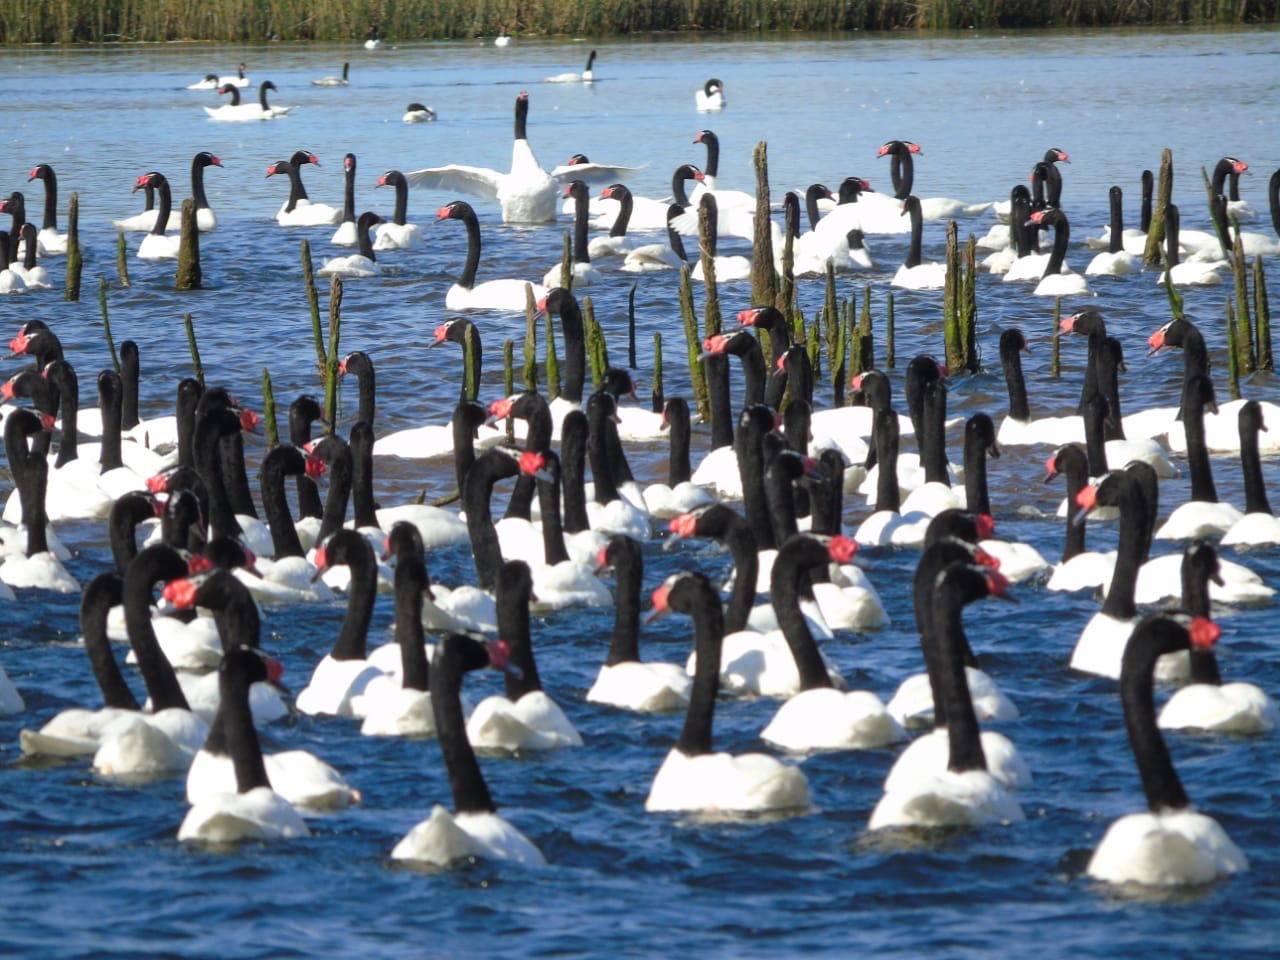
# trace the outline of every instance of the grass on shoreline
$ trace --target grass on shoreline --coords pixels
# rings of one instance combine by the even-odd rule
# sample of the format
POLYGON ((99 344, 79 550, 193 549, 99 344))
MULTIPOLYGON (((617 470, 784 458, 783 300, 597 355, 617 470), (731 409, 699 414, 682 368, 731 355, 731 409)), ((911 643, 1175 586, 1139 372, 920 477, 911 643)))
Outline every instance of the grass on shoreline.
POLYGON ((1280 18, 1279 0, 913 0, 620 0, 500 0, 490 3, 483 0, 358 0, 348 3, 325 0, 219 0, 215 3, 183 4, 168 0, 54 0, 35 4, 27 0, 0 0, 0 45, 176 41, 250 42, 264 40, 334 42, 362 39, 374 22, 387 41, 463 39, 496 35, 503 24, 514 35, 610 36, 675 32, 825 32, 883 30, 1005 29, 1054 27, 1275 24, 1280 18))

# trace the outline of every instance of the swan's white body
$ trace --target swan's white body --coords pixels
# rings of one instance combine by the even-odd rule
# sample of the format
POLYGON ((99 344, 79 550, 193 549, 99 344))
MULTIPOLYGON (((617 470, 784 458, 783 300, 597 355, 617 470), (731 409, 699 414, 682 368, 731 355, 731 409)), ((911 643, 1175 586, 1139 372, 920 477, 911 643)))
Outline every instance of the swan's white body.
POLYGON ((876 748, 905 739, 906 735, 902 727, 887 711, 881 700, 874 694, 867 691, 839 691, 832 688, 817 688, 798 693, 781 705, 771 721, 761 732, 762 739, 786 751, 801 753, 815 751, 876 748))
MULTIPOLYGON (((944 773, 949 761, 949 742, 946 728, 932 730, 913 741, 897 759, 887 775, 884 787, 886 793, 908 788, 910 783, 944 773)), ((1009 738, 995 731, 981 731, 980 738, 989 773, 1005 790, 1016 790, 1031 785, 1032 775, 1023 757, 1009 738)))
POLYGON ((411 829, 397 844, 391 853, 392 859, 425 863, 440 867, 446 867, 460 860, 510 860, 529 866, 542 866, 547 862, 536 846, 516 828, 493 812, 453 814, 440 805, 436 805, 429 816, 411 829))
MULTIPOLYGON (((290 805, 312 811, 336 810, 347 807, 358 795, 334 768, 307 751, 291 750, 273 754, 264 754, 263 759, 272 789, 290 805)), ((235 794, 236 778, 231 756, 216 755, 202 749, 195 756, 187 772, 186 787, 187 802, 193 806, 212 801, 220 794, 235 794)))
POLYGON ((1176 691, 1160 711, 1157 723, 1161 729, 1195 730, 1244 734, 1255 734, 1267 732, 1276 726, 1277 714, 1274 703, 1259 687, 1246 681, 1220 684, 1191 684, 1176 691))
POLYGON ((264 786, 243 793, 225 793, 212 795, 189 810, 178 830, 178 840, 214 843, 232 843, 244 840, 263 840, 286 839, 309 835, 310 831, 296 810, 278 794, 264 786))
POLYGON ((634 712, 655 713, 668 713, 685 709, 688 703, 692 682, 684 668, 673 663, 628 661, 609 666, 602 666, 595 681, 585 696, 588 702, 603 704, 634 712))
POLYGON ((582 745, 582 738, 557 704, 541 690, 527 692, 515 703, 502 696, 487 697, 478 704, 467 721, 467 736, 474 748, 510 752, 529 750, 548 750, 582 745))
POLYGON ((325 715, 352 716, 351 699, 363 691, 366 685, 381 672, 364 660, 339 661, 327 653, 315 670, 307 687, 298 694, 294 705, 300 712, 310 715, 325 715))
POLYGON ((147 777, 186 770, 207 735, 207 724, 190 711, 171 707, 154 714, 131 712, 104 731, 93 761, 93 768, 99 775, 114 777, 147 777))
POLYGON ((807 812, 812 803, 806 778, 798 767, 761 753, 750 753, 736 756, 725 753, 712 753, 690 757, 675 749, 671 749, 656 774, 645 802, 647 812, 695 812, 713 814, 732 814, 778 811, 807 812))
POLYGON ((1248 860, 1217 822, 1205 815, 1189 809, 1135 813, 1120 818, 1110 825, 1090 860, 1087 871, 1090 876, 1111 883, 1132 883, 1153 886, 1205 885, 1224 875, 1247 871, 1248 860))
MULTIPOLYGON (((933 698, 927 673, 912 674, 900 684, 888 706, 889 713, 900 723, 908 727, 916 727, 933 723, 934 710, 933 698)), ((965 673, 976 716, 981 722, 1008 722, 1019 719, 1019 712, 1016 706, 1003 692, 992 678, 979 668, 965 667, 965 673)))
POLYGON ((870 830, 898 827, 980 826, 998 823, 1020 822, 1025 819, 1018 801, 986 770, 973 770, 960 773, 945 770, 940 773, 923 776, 884 794, 873 810, 869 823, 870 830))

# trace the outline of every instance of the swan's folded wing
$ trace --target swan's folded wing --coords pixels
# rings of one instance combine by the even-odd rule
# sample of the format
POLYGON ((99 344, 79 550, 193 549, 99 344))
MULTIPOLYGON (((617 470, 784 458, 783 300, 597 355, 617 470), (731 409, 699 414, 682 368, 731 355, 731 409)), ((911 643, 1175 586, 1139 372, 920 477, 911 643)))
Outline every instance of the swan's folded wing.
POLYGON ((552 179, 562 183, 574 180, 582 180, 589 184, 606 183, 624 179, 628 175, 643 169, 643 167, 612 165, 589 162, 556 166, 551 172, 552 179))
POLYGON ((406 173, 405 178, 409 185, 445 191, 457 191, 489 199, 496 199, 503 174, 491 169, 454 164, 450 164, 441 167, 427 168, 406 173))

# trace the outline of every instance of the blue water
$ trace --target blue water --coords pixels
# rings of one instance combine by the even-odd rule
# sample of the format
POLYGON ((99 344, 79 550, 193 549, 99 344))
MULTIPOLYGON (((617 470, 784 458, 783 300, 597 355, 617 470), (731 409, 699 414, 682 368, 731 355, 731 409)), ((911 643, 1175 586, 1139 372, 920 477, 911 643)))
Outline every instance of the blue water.
MULTIPOLYGON (((437 873, 390 865, 391 846, 449 792, 435 743, 361 738, 348 719, 295 717, 268 732, 269 747, 307 747, 344 771, 365 796, 362 806, 314 821, 310 840, 216 852, 178 845, 174 835, 186 809, 181 778, 131 786, 94 778, 83 764, 29 766, 19 762, 18 730, 97 697, 77 639, 77 597, 29 593, 0 608, 0 662, 28 699, 25 714, 0 719, 0 951, 6 956, 338 956, 795 955, 1128 957, 1169 943, 1177 954, 1258 956, 1275 951, 1280 862, 1272 828, 1280 787, 1274 735, 1255 738, 1170 737, 1174 757, 1193 801, 1218 819, 1251 860, 1252 872, 1202 890, 1124 897, 1083 877, 1088 856, 1111 819, 1144 806, 1113 683, 1068 672, 1065 661, 1097 599, 1019 585, 1020 605, 981 603, 968 612, 970 640, 1024 716, 1008 728, 1036 776, 1020 796, 1026 824, 903 841, 864 831, 893 752, 835 753, 804 760, 817 809, 805 817, 712 823, 642 812, 649 781, 678 732, 681 717, 633 717, 582 702, 606 648, 611 611, 576 611, 534 621, 540 671, 587 746, 545 756, 482 760, 495 800, 548 857, 543 871, 485 862, 437 873)), ((1231 153, 1258 172, 1241 186, 1265 225, 1265 180, 1280 163, 1280 33, 1270 31, 868 37, 837 41, 613 43, 601 46, 594 87, 541 85, 542 76, 582 67, 587 44, 419 45, 385 49, 166 46, 64 51, 7 50, 0 85, 8 188, 25 190, 34 220, 42 193, 23 184, 30 165, 52 162, 65 197, 78 191, 86 265, 82 302, 67 305, 56 292, 9 299, 9 327, 34 317, 54 325, 84 383, 107 362, 96 292, 104 277, 114 338, 141 344, 144 415, 168 412, 176 378, 191 371, 180 317, 193 314, 208 378, 254 399, 266 365, 282 402, 316 386, 297 241, 328 257, 328 229, 283 231, 272 218, 287 185, 262 176, 269 162, 306 147, 323 160, 306 174, 313 199, 340 203, 342 153, 359 155, 358 208, 391 209, 377 174, 453 161, 506 168, 514 94, 531 90, 530 141, 548 168, 580 150, 601 161, 644 165, 632 188, 662 197, 675 164, 703 159, 693 134, 711 126, 723 141, 721 186, 752 189, 751 147, 767 140, 773 195, 857 173, 886 189, 889 175, 874 149, 891 137, 918 141, 917 194, 1000 200, 1050 145, 1070 152, 1063 198, 1078 240, 1102 227, 1111 183, 1125 187, 1127 218, 1136 222, 1139 172, 1173 149, 1184 228, 1208 226, 1198 170, 1231 153), (206 180, 221 226, 202 240, 206 289, 176 295, 172 265, 130 261, 131 287, 119 286, 110 220, 141 208, 129 189, 138 173, 158 168, 183 185, 191 154, 204 148, 224 158, 206 180), (242 59, 297 109, 282 121, 245 125, 212 124, 200 108, 216 95, 181 89, 210 70, 227 73, 242 59), (695 115, 692 92, 711 74, 724 79, 731 104, 721 115, 695 115), (399 123, 410 99, 433 104, 441 119, 430 126, 399 123), (351 87, 314 89, 308 79, 336 72, 351 59, 351 87)), ((425 225, 427 245, 381 258, 385 276, 346 285, 342 347, 367 350, 378 366, 380 432, 446 418, 456 395, 457 353, 425 350, 465 251, 461 230, 430 213, 452 196, 412 192, 409 218, 425 225)), ((1051 303, 980 278, 979 339, 993 370, 953 383, 951 413, 1004 412, 1004 388, 994 356, 999 329, 1017 323, 1033 345, 1025 363, 1037 414, 1073 408, 1084 358, 1083 344, 1064 342, 1062 379, 1049 377, 1051 303)), ((888 696, 920 663, 908 592, 916 553, 867 549, 863 557, 894 622, 876 634, 838 636, 826 649, 852 685, 888 696)), ((1177 399, 1182 357, 1145 357, 1145 336, 1169 317, 1165 296, 1148 274, 1092 283, 1097 297, 1063 306, 1098 305, 1127 350, 1126 411, 1177 399)), ((1058 485, 1040 483, 1046 448, 1010 448, 989 467, 999 530, 1059 554, 1058 485)), ((1223 672, 1280 693, 1275 606, 1219 610, 1223 672)), ((343 601, 264 614, 264 639, 298 689, 338 631, 343 601)), ((487 241, 481 275, 539 276, 559 258, 566 222, 533 230, 502 227, 495 205, 477 201, 487 241)), ((648 275, 637 287, 638 375, 648 383, 655 330, 666 337, 666 394, 687 391, 673 278, 648 275)), ((940 351, 940 293, 897 294, 897 357, 940 351)), ((451 488, 451 464, 379 461, 378 496, 385 505, 451 488)), ((715 718, 718 748, 755 749, 775 702, 722 701, 715 718)), ((1226 396, 1222 313, 1227 287, 1185 292, 1187 309, 1209 339, 1220 400, 1226 396)), ((663 553, 657 540, 646 546, 646 590, 684 565, 724 576, 728 557, 698 544, 663 553)), ((902 238, 872 239, 880 270, 838 283, 842 296, 869 294, 878 329, 902 238)), ((615 363, 625 359, 626 276, 590 290, 615 363)), ((78 550, 70 568, 84 582, 110 564, 102 525, 66 524, 57 533, 78 550)), ((500 341, 524 335, 522 321, 484 316, 486 400, 501 394, 500 341)), ((646 657, 685 658, 691 629, 676 616, 645 629, 646 657)), ((472 577, 470 556, 458 548, 431 556, 432 576, 449 584, 472 577)), ((1229 456, 1213 458, 1220 495, 1241 504, 1239 469, 1229 456)), ((1273 585, 1280 583, 1280 553, 1266 549, 1240 557, 1273 585)), ((665 451, 653 444, 630 452, 642 479, 665 470, 665 451)), ((1280 400, 1275 378, 1260 373, 1244 385, 1249 396, 1280 400)), ((803 281, 798 298, 810 318, 823 301, 822 283, 803 281)), ((726 316, 749 304, 745 284, 720 289, 726 316)), ((1188 492, 1184 476, 1162 484, 1163 513, 1188 492)), ((376 607, 373 635, 386 636, 393 610, 384 596, 376 607)), ((925 257, 941 257, 943 227, 927 226, 925 257)), ((1091 546, 1114 543, 1107 524, 1090 524, 1091 546)), ((474 697, 496 689, 496 677, 471 678, 474 697)), ((856 524, 866 509, 849 499, 845 520, 856 524)), ((1074 245, 1068 260, 1080 270, 1089 255, 1074 245)), ((983 217, 960 228, 982 235, 991 223, 983 217)), ((1268 266, 1274 317, 1280 277, 1268 266)))

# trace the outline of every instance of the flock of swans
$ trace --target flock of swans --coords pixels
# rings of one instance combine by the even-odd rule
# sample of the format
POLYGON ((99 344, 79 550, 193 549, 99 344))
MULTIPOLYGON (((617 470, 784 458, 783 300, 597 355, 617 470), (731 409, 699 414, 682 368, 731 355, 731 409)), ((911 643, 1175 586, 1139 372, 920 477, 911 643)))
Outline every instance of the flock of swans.
MULTIPOLYGON (((301 177, 319 159, 303 149, 265 169, 290 185, 276 218, 280 226, 337 228, 332 240, 359 253, 328 259, 319 272, 350 278, 377 276, 379 252, 410 249, 423 234, 406 216, 410 189, 468 195, 500 208, 503 224, 545 224, 569 212, 576 227, 570 276, 481 279, 481 221, 471 202, 457 198, 437 208, 436 221, 462 221, 469 253, 442 307, 468 316, 438 327, 434 342, 461 344, 478 372, 483 311, 522 311, 532 299, 564 339, 564 385, 556 402, 534 391, 480 405, 465 384, 449 422, 390 432, 376 420, 374 356, 356 351, 341 366, 360 387, 359 409, 346 434, 328 431, 314 398, 300 397, 290 410, 290 439, 263 457, 255 503, 242 438, 257 418, 223 389, 183 380, 172 418, 140 420, 137 360, 96 376, 100 407, 81 410, 74 362, 48 325, 27 322, 9 346, 35 365, 6 382, 5 452, 14 482, 0 581, 23 590, 80 592, 83 643, 105 705, 67 710, 22 732, 26 754, 88 759, 101 777, 185 773, 188 805, 177 839, 218 842, 307 836, 307 817, 360 801, 360 790, 310 751, 263 754, 257 729, 292 710, 359 721, 362 735, 436 737, 449 777, 454 809, 439 805, 392 848, 390 857, 444 865, 476 857, 543 863, 538 846, 499 814, 475 751, 523 753, 584 745, 538 669, 530 613, 612 606, 612 640, 585 702, 620 712, 686 712, 679 738, 655 770, 644 809, 721 815, 804 814, 816 804, 797 754, 895 748, 923 729, 891 769, 867 829, 1002 826, 1025 818, 1018 795, 1033 775, 1009 737, 982 725, 1019 723, 1019 712, 968 642, 965 609, 979 601, 1011 599, 1019 581, 1072 591, 1102 589, 1106 600, 1081 633, 1069 667, 1116 680, 1148 810, 1114 822, 1090 859, 1087 874, 1108 882, 1192 886, 1247 869, 1247 858, 1213 819, 1190 806, 1162 731, 1188 729, 1265 735, 1275 727, 1275 706, 1257 685, 1224 681, 1213 651, 1223 632, 1214 615, 1236 603, 1269 603, 1274 589, 1211 544, 1272 548, 1280 539, 1262 479, 1260 433, 1280 422, 1280 407, 1253 399, 1218 406, 1203 333, 1183 317, 1151 332, 1150 349, 1182 349, 1187 360, 1178 406, 1121 415, 1122 350, 1095 306, 1064 317, 1059 335, 1088 341, 1087 375, 1076 412, 1033 419, 1019 360, 1027 339, 1012 328, 1000 338, 1009 414, 965 418, 962 464, 947 461, 947 370, 923 354, 906 367, 904 406, 896 409, 886 373, 870 370, 851 384, 865 405, 818 410, 809 353, 773 305, 742 308, 739 327, 700 344, 710 392, 712 449, 694 470, 688 402, 672 397, 660 415, 634 409, 631 375, 615 369, 590 393, 578 289, 610 282, 608 274, 712 266, 721 282, 749 275, 749 259, 716 254, 716 237, 752 237, 755 197, 717 186, 718 138, 708 129, 696 135, 707 163, 675 170, 671 198, 635 197, 623 182, 635 169, 580 157, 547 172, 528 143, 529 94, 517 96, 511 169, 503 171, 453 164, 378 176, 396 196, 391 216, 355 211, 356 155, 344 157, 344 206, 312 201, 301 177), (876 631, 887 621, 874 576, 853 562, 858 550, 919 550, 912 587, 923 669, 885 703, 874 691, 851 690, 819 645, 837 630, 876 631), (1065 478, 1067 530, 1060 562, 996 534, 985 463, 1003 449, 1037 448, 1050 476, 1065 478), (686 666, 641 659, 642 568, 655 539, 714 538, 734 555, 731 596, 698 570, 672 574, 649 597, 650 619, 675 613, 692 619, 692 653, 686 666), (343 628, 291 705, 281 696, 281 664, 261 649, 264 615, 332 597, 334 583, 348 598, 343 628), (376 465, 389 457, 453 457, 463 509, 374 503, 376 465), (717 752, 711 735, 717 702, 732 695, 782 699, 759 739, 775 752, 717 752), (68 572, 56 525, 86 515, 109 523, 116 567, 81 587, 68 572), (447 590, 426 575, 433 549, 464 542, 475 557, 476 582, 447 590), (667 481, 643 490, 627 462, 638 438, 671 444, 667 481), (1247 498, 1244 510, 1218 502, 1210 453, 1238 456, 1247 498), (396 640, 369 651, 369 619, 380 591, 394 593, 396 640), (1085 523, 1108 511, 1119 518, 1119 544, 1110 554, 1084 550, 1085 523), (150 702, 140 705, 117 664, 111 642, 127 640, 150 702), (467 704, 467 673, 500 670, 505 694, 467 704), (1173 456, 1184 458, 1192 495, 1166 511, 1173 456), (712 241, 699 264, 687 264, 681 238, 698 234, 700 211, 712 241), (504 517, 491 512, 495 484, 516 480, 504 517), (1157 716, 1156 680, 1186 684, 1157 716), (632 244, 627 230, 667 232, 666 244, 632 244), (519 422, 520 451, 506 446, 501 421, 519 422), (729 394, 731 356, 742 365, 743 394, 729 394), (1152 541, 1168 539, 1186 549, 1151 559, 1152 541), (1178 610, 1138 611, 1173 598, 1178 610), (614 571, 612 593, 597 577, 614 571)), ((802 199, 790 196, 776 246, 792 245, 796 275, 871 269, 868 236, 908 238, 895 288, 938 289, 946 268, 922 261, 923 224, 995 211, 1002 219, 982 241, 988 271, 1050 298, 1090 295, 1088 277, 1131 273, 1146 230, 1125 230, 1118 187, 1100 252, 1082 275, 1065 266, 1071 230, 1061 202, 1064 150, 1052 147, 1002 205, 914 195, 915 142, 886 142, 894 193, 877 193, 861 178, 806 194, 810 229, 801 230, 802 199)), ((1195 237, 1165 211, 1169 284, 1221 282, 1230 243, 1262 256, 1280 252, 1278 241, 1237 229, 1247 211, 1228 186, 1248 165, 1228 156, 1214 170, 1219 233, 1195 237)), ((38 260, 64 254, 52 167, 40 165, 47 212, 43 229, 27 223, 20 193, 0 204, 15 219, 1 282, 39 290, 38 260)), ((154 170, 133 183, 158 205, 114 226, 145 233, 138 258, 176 257, 170 183, 154 170)), ((231 98, 208 114, 215 120, 282 118, 290 108, 240 99, 245 65, 233 76, 210 75, 192 86, 231 98)), ((198 153, 190 173, 200 231, 217 229, 202 177, 220 158, 198 153)), ((699 113, 724 109, 724 83, 712 78, 694 96, 699 113)), ((583 72, 547 77, 549 83, 593 82, 594 50, 583 72)), ((0 702, 23 709, 12 684, 0 702)))

